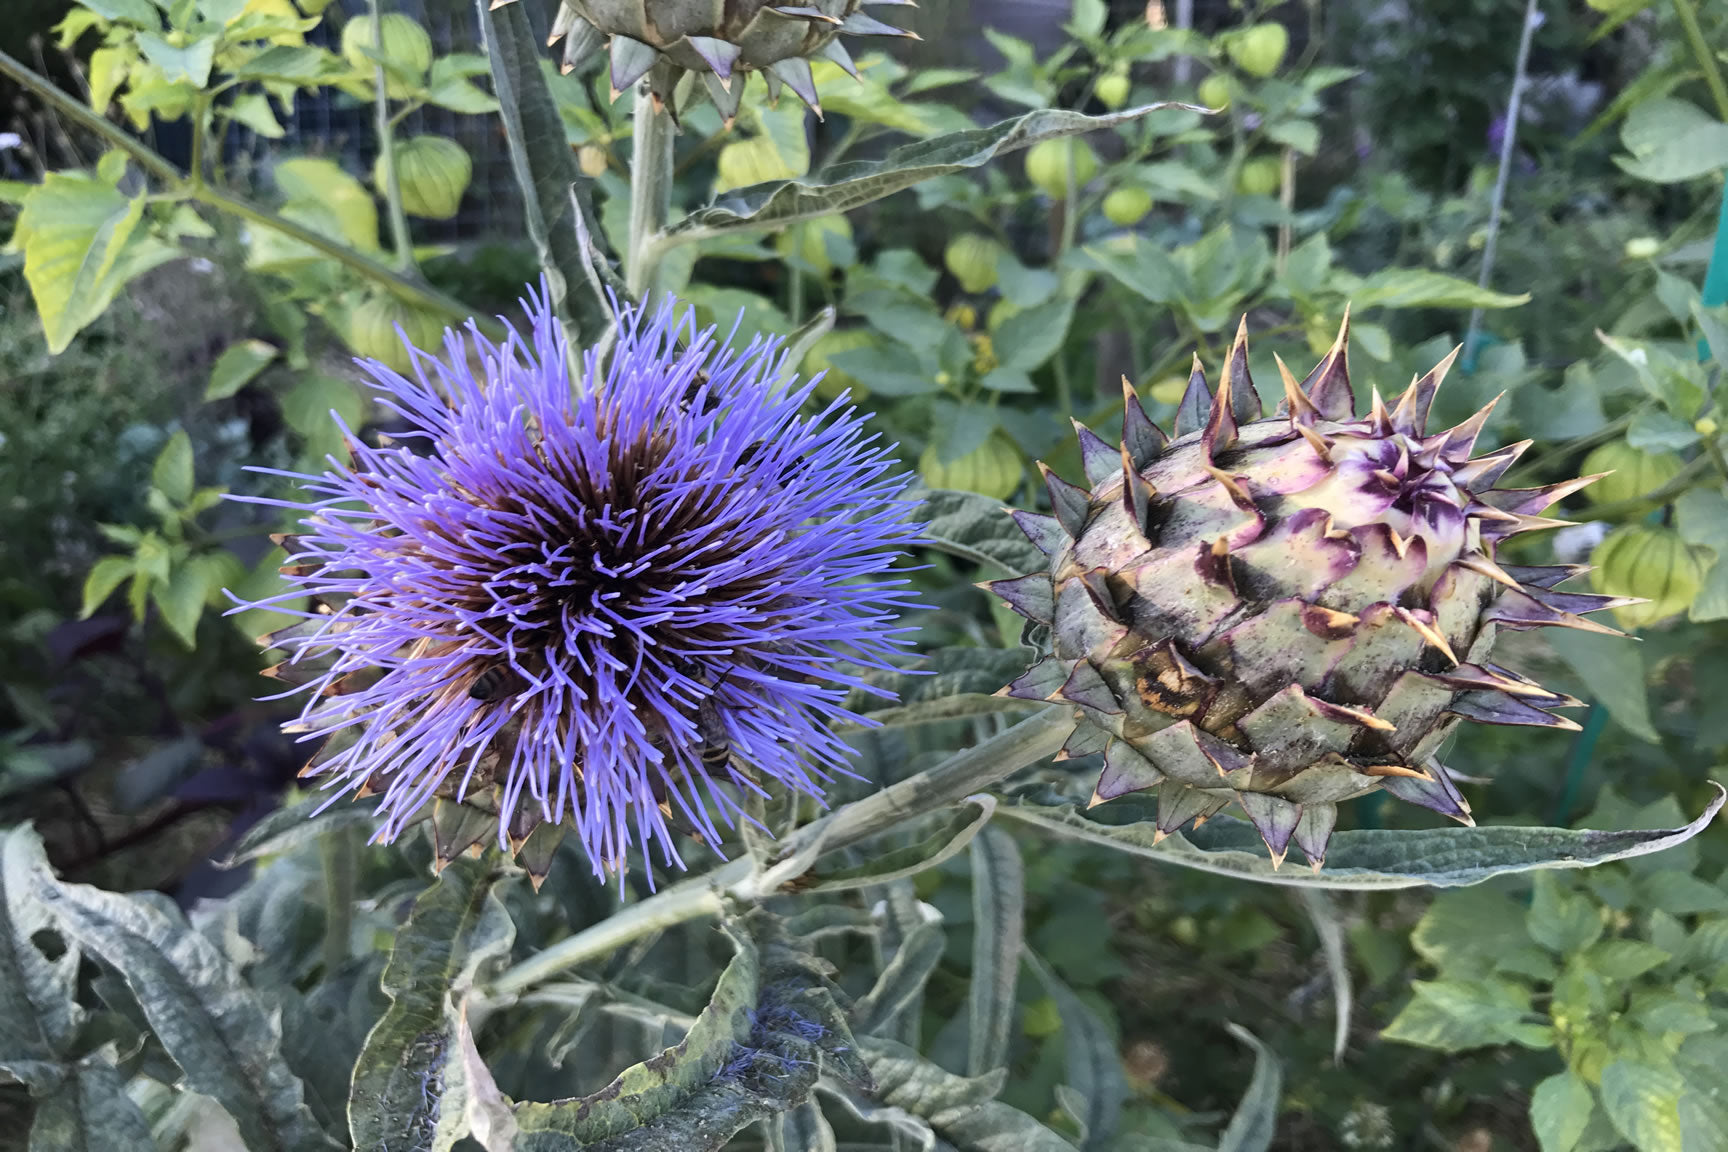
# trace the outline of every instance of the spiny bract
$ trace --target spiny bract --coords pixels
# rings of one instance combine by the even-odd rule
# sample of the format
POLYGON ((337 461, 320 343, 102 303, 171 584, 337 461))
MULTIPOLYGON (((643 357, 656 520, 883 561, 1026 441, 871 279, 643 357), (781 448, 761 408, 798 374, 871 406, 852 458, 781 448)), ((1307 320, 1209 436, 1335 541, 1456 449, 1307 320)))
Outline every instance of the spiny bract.
POLYGON ((1501 566, 1493 556, 1498 540, 1560 523, 1535 515, 1596 477, 1531 489, 1493 488, 1529 442, 1470 458, 1493 403, 1454 429, 1425 432, 1431 402, 1454 356, 1419 377, 1389 411, 1376 390, 1368 417, 1357 418, 1346 360, 1347 318, 1335 344, 1302 385, 1279 363, 1286 397, 1275 416, 1265 417, 1248 372, 1245 322, 1226 360, 1217 394, 1210 396, 1197 358, 1170 442, 1149 418, 1125 379, 1124 439, 1118 449, 1076 423, 1089 487, 1077 487, 1043 469, 1055 515, 1012 513, 1050 562, 1049 570, 987 585, 1015 611, 1047 629, 1052 651, 1002 692, 1019 698, 1068 701, 1083 718, 1064 753, 1105 755, 1093 804, 1159 785, 1159 836, 1240 803, 1279 863, 1292 840, 1317 868, 1324 856, 1340 802, 1378 788, 1470 824, 1469 808, 1435 754, 1459 719, 1576 729, 1548 710, 1578 703, 1487 660, 1497 630, 1555 625, 1612 633, 1580 616, 1627 601, 1554 590, 1584 568, 1501 566))
POLYGON ((727 122, 736 117, 749 71, 762 71, 772 99, 784 85, 821 115, 811 60, 825 58, 857 77, 852 58, 838 38, 839 34, 916 37, 862 12, 863 6, 911 5, 914 0, 564 0, 553 26, 550 43, 566 37, 562 66, 566 73, 603 46, 608 50, 611 88, 621 93, 646 75, 656 100, 676 114, 676 87, 687 72, 697 75, 727 122))

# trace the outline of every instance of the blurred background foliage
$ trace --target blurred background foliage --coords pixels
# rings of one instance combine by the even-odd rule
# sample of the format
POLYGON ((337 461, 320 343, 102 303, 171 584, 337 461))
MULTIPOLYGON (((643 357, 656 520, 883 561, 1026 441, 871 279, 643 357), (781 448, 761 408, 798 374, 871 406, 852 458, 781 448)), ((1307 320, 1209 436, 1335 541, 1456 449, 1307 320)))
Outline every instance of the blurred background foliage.
MULTIPOLYGON (((1523 63, 1524 6, 1491 0, 1346 0, 1279 3, 929 0, 909 19, 924 41, 861 57, 859 82, 818 64, 824 118, 753 86, 733 125, 705 104, 688 110, 676 146, 675 214, 766 181, 823 177, 839 164, 1035 108, 1104 112, 1170 98, 1219 111, 1168 110, 938 178, 850 213, 757 231, 690 228, 660 255, 651 287, 690 300, 703 321, 804 338, 803 367, 870 406, 926 483, 1027 505, 1039 498, 1035 460, 1078 472, 1068 416, 1107 426, 1125 374, 1160 421, 1172 415, 1193 350, 1212 368, 1245 315, 1260 387, 1322 353, 1348 303, 1357 375, 1389 393, 1474 332, 1435 415, 1450 422, 1502 394, 1488 438, 1535 441, 1511 479, 1529 485, 1609 469, 1616 476, 1567 502, 1575 526, 1521 546, 1516 562, 1593 561, 1598 587, 1650 598, 1620 620, 1642 643, 1510 636, 1507 662, 1590 703, 1576 736, 1472 726, 1449 753, 1494 823, 1670 828, 1703 806, 1728 750, 1728 465, 1721 450, 1728 266, 1710 268, 1728 161, 1728 6, 1625 0, 1538 4, 1523 63)), ((178 193, 147 192, 141 161, 12 81, 0 86, 0 493, 0 823, 32 819, 62 875, 110 888, 156 888, 188 907, 246 883, 208 864, 282 803, 305 752, 277 732, 286 705, 257 700, 266 612, 226 616, 224 588, 267 595, 281 558, 270 508, 219 502, 224 493, 270 497, 279 481, 251 468, 307 467, 341 448, 327 414, 387 435, 350 358, 402 359, 396 329, 425 344, 453 319, 512 312, 522 284, 540 275, 469 3, 391 3, 381 47, 366 38, 365 4, 246 0, 206 39, 146 42, 126 29, 123 0, 32 0, 8 9, 0 46, 197 178, 178 193), (277 211, 330 242, 319 249, 258 226, 252 211, 277 211)), ((1020 975, 1005 1099, 1089 1147, 1135 1152, 1208 1144, 1242 1097, 1252 1059, 1223 1028, 1244 1022, 1284 1058, 1278 1149, 1727 1149, 1728 832, 1631 866, 1453 891, 1355 893, 1320 902, 1043 837, 1009 824, 1024 860, 1025 939, 1050 979, 1020 975), (1120 1106, 1108 1130, 1084 1131, 1063 1088, 1098 1037, 1120 1061, 1120 1106), (1340 988, 1355 990, 1343 1057, 1332 1058, 1340 988)), ((627 244, 630 115, 593 66, 562 73, 549 53, 540 68, 568 153, 614 251, 627 244)), ((975 851, 922 874, 899 895, 939 912, 946 939, 902 1038, 963 1073, 944 1025, 964 1017, 976 949, 975 851)), ((931 646, 1016 646, 1020 629, 973 588, 966 564, 932 556, 923 626, 931 646)), ((284 985, 334 1001, 316 966, 318 900, 302 885, 266 953, 284 985)), ((578 1035, 575 1018, 510 1042, 514 1091, 554 1073, 578 1035)), ((420 882, 379 853, 359 882, 379 934, 420 882)), ((604 1020, 589 1078, 659 1044, 661 1025, 604 1020)), ((1355 827, 1420 826, 1428 816, 1368 797, 1347 813, 1355 827)), ((595 919, 605 898, 564 893, 568 923, 595 919)), ((27 1108, 23 1092, 0 1087, 0 1110, 27 1108)), ((542 34, 552 9, 522 0, 542 34)))

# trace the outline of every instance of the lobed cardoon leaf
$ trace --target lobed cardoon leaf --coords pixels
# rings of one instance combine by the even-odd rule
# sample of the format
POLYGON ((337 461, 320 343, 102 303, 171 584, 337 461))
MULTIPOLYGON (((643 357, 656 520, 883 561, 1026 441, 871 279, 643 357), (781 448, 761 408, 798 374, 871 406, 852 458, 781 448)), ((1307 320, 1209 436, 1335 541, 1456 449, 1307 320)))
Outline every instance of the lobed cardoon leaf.
POLYGON ((1267 1152, 1276 1133, 1276 1120, 1280 1109, 1283 1074, 1281 1063, 1275 1053, 1249 1031, 1233 1023, 1227 1023, 1226 1027, 1235 1038, 1252 1049, 1255 1054, 1255 1065, 1249 1084, 1219 1141, 1216 1152, 1267 1152))
POLYGON ((1728 791, 1714 783, 1717 793, 1699 817, 1683 826, 1657 829, 1609 831, 1499 826, 1447 829, 1357 830, 1335 833, 1328 848, 1324 872, 1273 866, 1252 823, 1218 815, 1189 832, 1157 836, 1156 804, 1128 796, 1096 809, 1082 810, 1077 805, 1019 800, 1001 805, 999 814, 1059 834, 1081 839, 1152 859, 1219 874, 1296 887, 1368 890, 1428 886, 1453 887, 1477 884, 1495 876, 1542 869, 1583 868, 1652 854, 1689 841, 1707 827, 1728 799, 1728 791))
POLYGON ((690 214, 668 231, 674 236, 691 241, 742 228, 781 227, 792 222, 846 212, 933 178, 981 168, 1005 154, 1027 148, 1039 142, 1128 123, 1159 109, 1194 106, 1164 102, 1095 117, 1059 109, 1040 109, 988 126, 900 146, 879 160, 849 162, 826 170, 821 180, 805 178, 755 185, 690 214))
POLYGON ((912 929, 901 942, 869 992, 854 1003, 851 1014, 857 1032, 876 1034, 891 1028, 896 1020, 921 998, 926 985, 945 949, 946 934, 940 921, 925 921, 912 929))
POLYGON ((971 977, 967 997, 968 1041, 966 1070, 973 1076, 1007 1066, 1016 1003, 1016 991, 1024 941, 1025 883, 1023 861, 1013 836, 999 828, 987 828, 971 845, 973 926, 974 930, 971 977))
POLYGON ((608 1086, 592 1096, 548 1104, 522 1103, 511 1106, 492 1131, 491 1147, 537 1152, 595 1147, 614 1152, 640 1152, 676 1148, 683 1152, 715 1152, 744 1126, 802 1103, 824 1070, 860 1089, 870 1087, 869 1076, 820 964, 802 943, 786 936, 778 919, 758 910, 726 927, 736 950, 705 1010, 691 1024, 683 1042, 625 1071, 608 1086))
POLYGON ((332 804, 329 797, 318 795, 275 810, 256 823, 243 834, 220 862, 222 867, 230 868, 268 856, 283 854, 316 841, 325 834, 352 827, 371 827, 376 820, 370 805, 339 800, 332 804))
POLYGON ((181 1070, 188 1088, 214 1098, 234 1120, 250 1152, 297 1152, 335 1147, 304 1103, 302 1085, 280 1058, 281 1026, 216 945, 151 900, 58 881, 50 870, 38 839, 11 842, 22 857, 20 872, 27 877, 33 897, 46 905, 54 928, 85 951, 102 959, 122 976, 153 1031, 181 1070))
POLYGON ((467 1131, 469 1086, 457 1041, 458 1019, 464 997, 483 965, 508 953, 514 940, 514 924, 494 889, 500 876, 491 861, 463 857, 447 865, 436 883, 420 895, 396 939, 381 984, 393 1003, 368 1035, 354 1068, 347 1112, 354 1147, 386 1152, 431 1149, 447 1152, 467 1131))
POLYGON ((1080 1111, 1075 1114, 1085 1131, 1081 1144, 1084 1149, 1107 1148, 1120 1123, 1122 1108, 1130 1093, 1113 1034, 1103 1021, 1037 954, 1027 951, 1025 959, 1056 1003, 1061 1021, 1065 1053, 1064 1070, 1065 1083, 1077 1098, 1080 1111))
POLYGON ((1344 920, 1336 901, 1318 889, 1299 889, 1297 893, 1319 940, 1333 990, 1334 1004, 1334 1030, 1333 1059, 1335 1064, 1341 1062, 1347 1046, 1353 1005, 1353 989, 1346 951, 1344 920))
POLYGON ((65 1077, 54 1089, 38 1100, 29 1135, 28 1152, 156 1152, 157 1147, 143 1112, 126 1091, 125 1083, 115 1065, 113 1045, 106 1045, 67 1068, 65 1077))
POLYGON ((52 1090, 66 1073, 60 1065, 83 1015, 75 1002, 79 951, 71 941, 61 958, 51 962, 31 938, 36 932, 52 924, 48 908, 34 897, 31 871, 40 855, 40 843, 33 831, 18 827, 0 835, 0 1068, 38 1094, 52 1090))
POLYGON ((920 1057, 915 1051, 892 1041, 870 1038, 861 1041, 866 1059, 879 1086, 878 1099, 890 1107, 924 1119, 941 1139, 963 1152, 1075 1152, 1074 1145, 1028 1115, 995 1099, 1005 1077, 1001 1070, 978 1078, 959 1077, 920 1057))
POLYGON ((766 1126, 767 1152, 836 1152, 837 1146, 835 1135, 819 1106, 812 1100, 807 1100, 800 1105, 773 1118, 766 1126))

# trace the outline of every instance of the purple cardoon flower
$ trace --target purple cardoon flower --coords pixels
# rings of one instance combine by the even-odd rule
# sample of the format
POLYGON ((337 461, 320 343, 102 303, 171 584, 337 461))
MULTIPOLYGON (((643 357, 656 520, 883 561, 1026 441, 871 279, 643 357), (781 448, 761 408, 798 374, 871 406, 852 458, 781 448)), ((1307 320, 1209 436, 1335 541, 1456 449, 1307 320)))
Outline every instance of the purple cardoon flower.
POLYGON ((380 795, 378 839, 393 840, 436 795, 497 812, 500 841, 520 842, 541 822, 572 824, 598 875, 621 866, 632 843, 658 842, 668 863, 680 864, 669 820, 718 842, 712 811, 733 822, 737 788, 761 792, 764 777, 814 797, 850 752, 829 725, 859 719, 843 705, 861 670, 886 668, 909 641, 896 616, 912 602, 905 580, 889 575, 896 551, 919 535, 890 454, 843 396, 814 416, 800 414, 812 387, 794 383, 778 341, 756 338, 740 353, 668 303, 655 314, 625 310, 610 354, 587 350, 574 380, 564 335, 543 297, 531 302, 532 331, 494 346, 475 327, 446 333, 442 357, 414 351, 415 380, 365 361, 383 404, 413 425, 418 446, 369 447, 345 429, 354 459, 318 477, 287 473, 306 487, 305 502, 271 501, 305 515, 288 565, 296 587, 263 605, 312 594, 328 609, 276 638, 313 693, 295 727, 312 737, 334 737, 309 770, 335 789, 380 795))

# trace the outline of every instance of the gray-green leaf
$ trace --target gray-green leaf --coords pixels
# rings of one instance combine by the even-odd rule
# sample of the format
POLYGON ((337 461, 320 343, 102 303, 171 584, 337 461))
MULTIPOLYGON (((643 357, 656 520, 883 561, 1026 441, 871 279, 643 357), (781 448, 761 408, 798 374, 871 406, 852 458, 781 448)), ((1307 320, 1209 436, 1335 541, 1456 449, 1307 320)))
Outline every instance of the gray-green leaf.
POLYGON ((1004 803, 998 814, 1057 833, 1105 845, 1155 860, 1268 883, 1338 889, 1389 889, 1421 886, 1454 887, 1480 883, 1496 875, 1550 868, 1580 868, 1651 854, 1688 841, 1710 824, 1728 796, 1720 784, 1716 796, 1697 819, 1674 829, 1608 831, 1496 826, 1490 827, 1405 830, 1351 830, 1333 835, 1323 869, 1274 868, 1253 825, 1230 817, 1215 817, 1199 828, 1155 842, 1155 802, 1127 796, 1083 813, 1075 804, 1004 803))
POLYGON ((446 866, 437 883, 417 898, 407 923, 397 935, 381 984, 393 1003, 368 1036, 355 1067, 349 1099, 349 1125, 355 1147, 385 1152, 431 1149, 446 1152, 467 1130, 467 1092, 456 1037, 461 1000, 485 962, 508 953, 514 939, 514 925, 494 889, 499 876, 486 861, 463 857, 446 866))
POLYGON ((217 1100, 235 1121, 250 1152, 293 1152, 334 1147, 304 1103, 302 1085, 281 1059, 281 1027, 215 944, 150 901, 56 880, 37 841, 24 842, 32 893, 47 906, 57 929, 121 973, 157 1037, 184 1073, 187 1086, 217 1100))
POLYGON ((1074 135, 1127 123, 1160 109, 1194 107, 1170 103, 1160 103, 1095 117, 1065 110, 1041 109, 993 125, 900 146, 880 159, 842 164, 826 171, 821 178, 807 177, 752 186, 689 215, 669 231, 691 240, 732 229, 779 227, 796 221, 847 212, 929 179, 984 167, 999 156, 1032 146, 1042 140, 1074 135))

